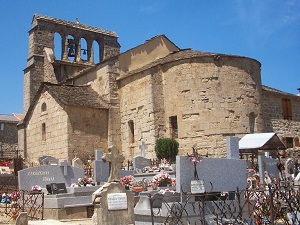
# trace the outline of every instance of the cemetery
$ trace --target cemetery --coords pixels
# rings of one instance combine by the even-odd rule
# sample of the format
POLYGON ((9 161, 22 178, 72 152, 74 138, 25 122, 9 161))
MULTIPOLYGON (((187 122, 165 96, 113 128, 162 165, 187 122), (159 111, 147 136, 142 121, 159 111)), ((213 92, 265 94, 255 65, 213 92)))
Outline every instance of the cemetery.
MULTIPOLYGON (((244 142, 236 137, 227 137, 227 158, 213 158, 199 154, 196 144, 192 149, 191 153, 183 156, 176 156, 176 161, 172 162, 165 158, 158 161, 145 157, 146 146, 141 148, 141 155, 133 157, 132 162, 128 161, 124 164, 124 158, 113 145, 106 154, 103 150, 95 150, 95 158, 89 165, 92 169, 92 173, 87 170, 83 162, 77 156, 70 163, 66 160, 59 160, 50 156, 41 157, 39 166, 24 168, 18 172, 18 190, 9 190, 1 187, 0 208, 2 213, 17 223, 19 216, 26 214, 30 220, 37 220, 52 219, 59 220, 68 219, 91 218, 91 225, 110 224, 114 225, 129 224, 143 225, 162 224, 300 224, 300 179, 299 166, 293 158, 283 159, 278 150, 267 150, 262 154, 258 153, 256 161, 241 159, 241 149, 246 152, 253 148, 253 141, 244 142)), ((267 145, 273 147, 274 142, 278 146, 277 140, 273 135, 267 136, 254 148, 261 149, 267 145)), ((9 174, 0 174, 5 176, 9 174)))

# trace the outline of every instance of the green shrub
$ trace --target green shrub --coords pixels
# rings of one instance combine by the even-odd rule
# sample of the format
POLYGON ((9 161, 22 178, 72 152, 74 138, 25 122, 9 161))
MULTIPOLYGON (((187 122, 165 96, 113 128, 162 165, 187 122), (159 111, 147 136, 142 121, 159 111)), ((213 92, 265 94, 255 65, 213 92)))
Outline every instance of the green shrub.
POLYGON ((166 158, 169 162, 174 162, 176 158, 176 155, 178 155, 178 150, 179 144, 176 140, 169 138, 161 138, 156 140, 155 150, 157 158, 160 159, 166 158))

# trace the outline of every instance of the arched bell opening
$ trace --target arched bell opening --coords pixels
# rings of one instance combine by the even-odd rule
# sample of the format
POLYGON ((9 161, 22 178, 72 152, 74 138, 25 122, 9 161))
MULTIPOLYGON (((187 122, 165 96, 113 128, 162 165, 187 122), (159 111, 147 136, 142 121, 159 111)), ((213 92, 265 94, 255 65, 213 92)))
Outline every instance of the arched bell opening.
POLYGON ((100 53, 100 46, 98 42, 99 41, 94 40, 93 42, 94 56, 94 62, 95 64, 99 63, 101 58, 100 53))
POLYGON ((80 51, 81 51, 80 53, 82 62, 83 61, 88 61, 88 49, 87 42, 85 38, 81 38, 80 40, 80 44, 81 48, 80 51))
POLYGON ((62 36, 57 32, 55 32, 54 35, 54 50, 53 48, 55 59, 62 60, 63 57, 62 52, 62 36))

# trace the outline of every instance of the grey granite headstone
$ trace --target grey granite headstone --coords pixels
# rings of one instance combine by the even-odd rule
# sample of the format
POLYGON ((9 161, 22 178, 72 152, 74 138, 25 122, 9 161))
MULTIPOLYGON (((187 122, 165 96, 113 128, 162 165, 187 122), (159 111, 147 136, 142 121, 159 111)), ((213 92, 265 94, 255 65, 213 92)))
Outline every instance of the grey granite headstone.
POLYGON ((228 136, 227 139, 227 159, 239 159, 239 139, 238 137, 228 136))
MULTIPOLYGON (((203 180, 206 193, 207 192, 217 192, 236 191, 238 187, 241 190, 245 190, 247 183, 247 177, 246 160, 235 159, 217 158, 203 158, 201 162, 197 162, 196 167, 198 175, 199 180, 203 180)), ((185 192, 191 192, 191 181, 196 180, 194 177, 194 164, 188 156, 176 156, 176 191, 180 193, 182 189, 185 192)))
POLYGON ((109 175, 109 163, 102 160, 103 152, 102 150, 95 150, 94 170, 94 181, 97 183, 103 182, 107 182, 109 175))
POLYGON ((261 180, 260 178, 260 183, 263 184, 265 177, 266 173, 271 179, 274 178, 280 178, 280 172, 277 166, 278 161, 277 159, 269 158, 265 157, 267 156, 259 155, 258 158, 259 173, 261 180))
POLYGON ((84 171, 82 168, 78 168, 69 166, 49 165, 44 165, 42 166, 29 168, 18 171, 18 175, 19 189, 22 190, 31 190, 32 186, 37 185, 42 187, 40 188, 46 188, 46 185, 52 183, 64 183, 69 186, 73 183, 77 183, 79 178, 84 177, 84 171), (66 172, 66 176, 65 177, 64 172, 66 172))
POLYGON ((146 158, 141 156, 137 156, 133 157, 133 165, 135 171, 137 169, 142 170, 144 167, 151 166, 151 159, 146 158))

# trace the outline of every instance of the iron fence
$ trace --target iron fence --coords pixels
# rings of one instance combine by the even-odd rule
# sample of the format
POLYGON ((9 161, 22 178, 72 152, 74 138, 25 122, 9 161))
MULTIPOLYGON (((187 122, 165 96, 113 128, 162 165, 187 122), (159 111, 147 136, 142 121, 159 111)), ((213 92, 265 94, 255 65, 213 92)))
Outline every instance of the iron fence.
POLYGON ((1 215, 6 217, 7 220, 11 220, 16 219, 20 212, 27 212, 28 214, 29 219, 41 219, 42 221, 44 214, 44 193, 41 191, 35 191, 13 190, 6 190, 6 192, 5 193, 2 189, 1 191, 1 195, 0 212, 1 215))
POLYGON ((285 224, 300 225, 300 188, 295 186, 283 187, 270 186, 269 188, 254 190, 237 190, 233 192, 221 193, 205 193, 201 194, 181 193, 179 197, 171 194, 167 195, 156 195, 150 196, 151 216, 152 224, 185 225, 221 225, 226 224, 230 225, 237 224, 258 225, 263 224, 285 224))

